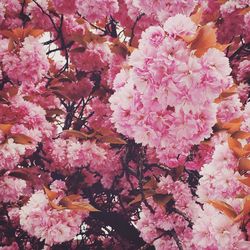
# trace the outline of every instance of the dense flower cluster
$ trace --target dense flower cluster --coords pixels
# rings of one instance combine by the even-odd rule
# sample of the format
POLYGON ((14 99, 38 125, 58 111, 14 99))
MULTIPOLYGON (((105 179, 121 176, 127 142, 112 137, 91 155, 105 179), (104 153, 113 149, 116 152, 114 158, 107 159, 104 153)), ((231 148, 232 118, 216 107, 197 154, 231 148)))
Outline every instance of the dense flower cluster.
POLYGON ((249 33, 250 15, 250 0, 174 0, 97 0, 26 0, 0 0, 0 229, 0 250, 37 249, 51 250, 58 249, 119 249, 200 250, 250 250, 250 79, 250 37, 249 33))
POLYGON ((20 196, 25 194, 25 190, 27 186, 25 181, 9 176, 5 176, 0 179, 0 201, 3 202, 16 202, 19 198, 20 196))
POLYGON ((174 182, 170 176, 166 177, 161 177, 157 190, 159 194, 173 194, 174 205, 173 212, 166 212, 163 207, 157 205, 157 203, 152 200, 149 200, 149 204, 153 207, 154 211, 153 215, 148 208, 144 204, 142 207, 141 218, 137 221, 137 226, 141 233, 141 235, 146 242, 154 245, 156 249, 178 249, 174 240, 171 236, 171 232, 175 232, 184 244, 184 249, 195 249, 192 240, 192 231, 190 227, 188 227, 189 222, 185 220, 185 218, 181 215, 188 216, 194 216, 194 212, 197 208, 197 206, 193 200, 192 195, 188 187, 184 182, 178 181, 174 182), (174 212, 174 211, 178 210, 179 214, 174 212))
POLYGON ((175 39, 175 36, 190 35, 195 33, 196 27, 189 18, 178 15, 166 21, 164 27, 168 35, 165 35, 163 28, 157 26, 148 28, 142 35, 142 39, 140 40, 139 49, 134 51, 129 58, 129 70, 120 72, 115 79, 116 93, 110 98, 111 108, 114 112, 112 116, 112 120, 119 132, 134 138, 136 142, 155 147, 160 160, 170 166, 175 166, 175 161, 178 155, 188 153, 192 145, 200 143, 203 139, 209 137, 212 131, 212 127, 216 122, 216 114, 217 106, 213 102, 223 89, 226 89, 233 82, 229 75, 231 71, 228 60, 223 53, 215 49, 210 49, 200 58, 195 56, 184 41, 180 39, 175 39), (184 22, 178 22, 182 17, 184 22), (119 101, 123 98, 123 102, 119 101))
MULTIPOLYGON (((38 190, 31 196, 27 204, 23 206, 20 212, 20 223, 23 229, 27 231, 31 235, 35 236, 41 240, 45 240, 45 244, 51 245, 70 240, 75 237, 80 230, 83 218, 87 216, 86 212, 79 211, 63 210, 58 211, 54 209, 50 206, 48 198, 45 194, 43 190, 38 190)), ((58 199, 63 197, 64 193, 63 188, 65 189, 64 184, 57 181, 51 185, 52 190, 59 191, 60 195, 58 199)))

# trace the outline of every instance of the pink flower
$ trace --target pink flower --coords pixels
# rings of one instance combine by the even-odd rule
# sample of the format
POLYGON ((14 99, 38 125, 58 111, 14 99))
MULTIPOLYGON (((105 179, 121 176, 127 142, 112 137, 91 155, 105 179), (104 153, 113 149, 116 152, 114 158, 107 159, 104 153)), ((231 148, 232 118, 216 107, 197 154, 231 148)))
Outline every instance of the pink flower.
POLYGON ((54 244, 56 244, 73 239, 79 231, 83 220, 88 214, 87 212, 71 210, 67 209, 63 210, 57 210, 52 208, 49 204, 47 197, 42 190, 38 190, 31 196, 27 204, 22 207, 20 211, 20 224, 23 230, 27 231, 31 236, 35 236, 41 240, 45 240, 45 243, 51 246, 54 244))
POLYGON ((0 178, 0 198, 1 202, 16 202, 19 198, 21 196, 25 194, 26 184, 26 183, 24 180, 18 179, 14 177, 8 176, 7 175, 0 178))
POLYGON ((82 0, 76 0, 76 6, 79 13, 83 16, 89 21, 92 22, 99 20, 99 21, 111 15, 111 16, 118 11, 119 8, 117 0, 104 0, 106 1, 97 0, 93 1, 93 0, 86 1, 82 0))
POLYGON ((169 18, 165 23, 164 26, 164 30, 171 36, 175 36, 173 37, 179 36, 194 35, 196 31, 197 27, 195 23, 188 17, 182 14, 178 14, 174 16, 169 18))

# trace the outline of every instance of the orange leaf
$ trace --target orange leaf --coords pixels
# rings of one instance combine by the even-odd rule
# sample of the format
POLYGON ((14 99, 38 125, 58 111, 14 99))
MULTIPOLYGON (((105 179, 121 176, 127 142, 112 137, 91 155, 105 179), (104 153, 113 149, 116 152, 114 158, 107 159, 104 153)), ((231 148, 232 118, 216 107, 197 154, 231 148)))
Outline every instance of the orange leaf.
POLYGON ((59 205, 58 205, 55 203, 51 201, 49 201, 50 206, 55 209, 58 210, 63 210, 67 208, 59 205))
POLYGON ((228 139, 228 145, 231 150, 238 156, 241 156, 242 146, 240 142, 234 138, 230 137, 228 139))
POLYGON ((66 209, 77 210, 81 210, 85 211, 94 212, 99 211, 99 210, 95 208, 91 205, 89 203, 83 202, 79 202, 75 201, 78 200, 82 197, 79 195, 78 195, 73 194, 73 195, 66 196, 61 199, 59 203, 61 205, 66 209))
POLYGON ((97 212, 101 211, 97 209, 90 204, 85 202, 74 202, 66 207, 69 209, 74 210, 81 210, 91 212, 97 212))
POLYGON ((78 200, 82 197, 79 195, 68 195, 70 196, 66 196, 62 198, 59 202, 59 204, 65 207, 66 207, 71 204, 72 204, 73 201, 78 200))
POLYGON ((236 92, 237 87, 236 85, 232 85, 232 86, 221 93, 218 98, 216 98, 214 102, 217 103, 219 103, 228 97, 229 97, 235 94, 236 92))
POLYGON ((233 219, 237 216, 237 214, 232 206, 222 201, 216 200, 210 200, 208 203, 212 205, 212 206, 220 211, 226 215, 230 218, 233 219))
POLYGON ((208 49, 215 46, 217 41, 216 38, 216 29, 210 24, 206 24, 199 29, 198 32, 197 36, 193 42, 192 41, 191 48, 192 50, 196 50, 195 53, 195 54, 197 57, 201 57, 208 49))
POLYGON ((202 17, 202 13, 203 15, 202 10, 200 7, 199 7, 196 12, 192 15, 190 17, 193 22, 197 25, 199 25, 201 21, 202 17))
POLYGON ((221 51, 223 51, 228 47, 232 44, 231 43, 227 44, 224 44, 216 43, 213 47, 221 51))
POLYGON ((241 158, 239 161, 239 165, 238 166, 239 170, 241 170, 250 171, 250 160, 246 158, 241 158))
POLYGON ((248 13, 250 11, 250 7, 246 7, 248 8, 241 9, 239 12, 240 15, 244 15, 248 13))
POLYGON ((23 134, 15 134, 13 135, 12 133, 11 137, 15 140, 13 141, 17 144, 31 144, 33 140, 32 138, 23 134))
POLYGON ((31 36, 36 37, 37 37, 43 34, 44 32, 44 30, 40 29, 31 29, 29 33, 31 36))
POLYGON ((240 130, 241 124, 241 123, 243 119, 242 117, 238 118, 232 120, 228 122, 222 123, 219 122, 218 124, 221 129, 225 129, 228 130, 229 133, 233 133, 240 130))
POLYGON ((47 196, 49 200, 50 201, 51 201, 57 198, 58 197, 58 193, 53 191, 52 191, 46 187, 44 185, 43 189, 44 188, 45 193, 47 196))
POLYGON ((236 139, 246 139, 250 138, 250 132, 241 131, 238 131, 234 132, 231 136, 236 139))
POLYGON ((17 39, 17 38, 12 31, 6 30, 1 30, 1 32, 0 32, 4 37, 11 38, 15 40, 17 39))
POLYGON ((244 199, 244 203, 242 211, 237 216, 234 220, 234 222, 237 222, 241 220, 250 213, 250 195, 247 195, 244 199))
POLYGON ((13 125, 14 124, 0 124, 0 130, 5 134, 9 134, 11 129, 13 125))
POLYGON ((14 51, 15 46, 14 41, 12 38, 10 38, 8 46, 8 50, 10 53, 13 49, 14 51))
POLYGON ((248 185, 246 186, 250 187, 250 176, 246 177, 248 178, 238 178, 239 181, 245 185, 248 185))

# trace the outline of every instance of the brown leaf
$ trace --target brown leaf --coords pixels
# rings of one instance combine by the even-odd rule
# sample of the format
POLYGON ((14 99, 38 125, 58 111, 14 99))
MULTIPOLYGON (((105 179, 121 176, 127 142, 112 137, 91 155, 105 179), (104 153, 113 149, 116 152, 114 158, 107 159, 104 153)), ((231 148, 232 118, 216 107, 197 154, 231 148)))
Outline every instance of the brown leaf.
POLYGON ((96 133, 94 132, 90 134, 85 133, 80 131, 74 130, 64 130, 64 132, 67 136, 71 137, 75 137, 79 139, 83 139, 92 138, 94 137, 96 133))
POLYGON ((91 212, 97 212, 101 211, 97 209, 90 204, 85 202, 72 202, 71 204, 67 206, 68 209, 75 210, 79 210, 91 212))
POLYGON ((130 52, 127 46, 123 43, 122 43, 118 40, 117 40, 112 44, 111 43, 110 48, 113 53, 121 56, 124 58, 128 57, 126 56, 131 54, 130 53, 130 52))
MULTIPOLYGON (((127 205, 131 205, 142 201, 142 196, 143 195, 139 194, 127 205)), ((151 197, 155 194, 155 190, 145 190, 144 193, 144 197, 146 198, 151 197)))
POLYGON ((78 47, 73 49, 72 48, 71 52, 82 53, 84 53, 86 51, 86 47, 78 47))
POLYGON ((33 180, 33 179, 29 172, 29 169, 15 169, 17 170, 12 170, 9 174, 9 176, 16 177, 16 178, 28 181, 33 180))
POLYGON ((240 158, 238 168, 240 169, 238 170, 250 171, 250 160, 246 158, 240 158))
POLYGON ((99 139, 99 140, 104 143, 108 143, 112 144, 123 145, 128 143, 124 140, 118 137, 112 136, 104 136, 99 139))
POLYGON ((31 144, 33 141, 34 140, 30 137, 26 135, 22 134, 12 134, 11 137, 15 140, 13 141, 17 144, 31 144))
POLYGON ((165 208, 166 204, 171 200, 173 199, 173 195, 171 194, 154 194, 153 197, 154 202, 158 204, 160 206, 164 208, 165 208))
POLYGON ((217 209, 229 217, 229 218, 234 219, 237 215, 237 214, 232 206, 222 201, 218 200, 209 200, 211 201, 207 202, 217 209))
POLYGON ((155 190, 157 187, 157 180, 153 177, 151 177, 149 181, 143 185, 143 189, 145 190, 148 189, 155 190))
POLYGON ((176 181, 180 178, 184 171, 185 167, 184 165, 180 165, 176 168, 173 168, 171 172, 173 173, 172 176, 173 180, 176 181))

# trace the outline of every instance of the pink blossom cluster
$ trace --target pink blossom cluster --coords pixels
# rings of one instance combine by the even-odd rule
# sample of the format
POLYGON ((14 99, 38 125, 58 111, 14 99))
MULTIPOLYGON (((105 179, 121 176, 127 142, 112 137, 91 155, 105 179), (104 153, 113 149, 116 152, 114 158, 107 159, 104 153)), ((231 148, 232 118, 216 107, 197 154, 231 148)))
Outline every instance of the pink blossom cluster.
POLYGON ((218 106, 217 116, 217 120, 221 122, 228 122, 233 119, 238 118, 242 115, 242 110, 241 112, 242 104, 238 95, 233 95, 220 102, 218 106))
MULTIPOLYGON (((210 249, 223 250, 225 249, 234 250, 236 249, 245 250, 249 249, 250 245, 249 241, 246 241, 244 235, 240 229, 239 223, 234 223, 225 215, 221 213, 213 207, 211 205, 205 204, 202 209, 197 209, 196 214, 196 219, 194 220, 193 233, 193 237, 192 241, 195 245, 197 249, 205 250, 210 249)), ((237 202, 234 202, 236 206, 237 206, 237 202)))
POLYGON ((185 0, 170 1, 160 0, 155 1, 145 0, 132 0, 132 6, 136 7, 139 10, 149 16, 151 16, 158 21, 158 22, 163 23, 170 17, 180 13, 180 14, 184 14, 188 16, 191 14, 198 2, 197 0, 193 0, 189 1, 185 0))
POLYGON ((219 200, 223 200, 228 199, 235 196, 239 193, 244 191, 248 191, 247 186, 242 185, 238 180, 240 176, 239 172, 237 171, 238 161, 231 150, 229 148, 227 142, 221 142, 221 144, 216 144, 214 153, 212 157, 212 161, 208 164, 206 164, 201 168, 200 175, 202 176, 199 181, 199 185, 197 190, 198 200, 204 203, 211 199, 219 200))
POLYGON ((46 50, 39 41, 39 38, 34 37, 30 36, 25 38, 21 48, 18 54, 12 51, 8 51, 8 45, 5 49, 5 51, 1 51, 1 59, 3 63, 3 71, 5 71, 9 78, 16 83, 22 82, 21 83, 28 88, 31 84, 35 85, 37 83, 42 80, 42 79, 47 73, 49 69, 49 63, 48 59, 46 55, 46 50))
POLYGON ((0 21, 0 26, 3 30, 4 29, 16 28, 20 26, 22 22, 21 21, 18 17, 19 12, 20 14, 21 9, 21 5, 19 1, 17 0, 3 0, 1 1, 0 16, 1 16, 0 21))
POLYGON ((195 32, 195 24, 187 17, 178 15, 166 21, 164 28, 165 32, 161 27, 157 26, 150 27, 143 33, 139 44, 139 48, 132 53, 128 61, 128 67, 120 72, 116 77, 114 84, 115 92, 110 98, 111 108, 113 110, 112 121, 115 125, 117 131, 135 139, 136 142, 156 148, 156 151, 161 162, 172 166, 176 165, 177 158, 179 154, 187 155, 192 145, 198 144, 205 138, 209 138, 212 132, 212 127, 216 122, 217 105, 213 101, 219 95, 222 90, 227 88, 232 83, 232 79, 229 75, 231 71, 228 60, 223 53, 216 49, 210 49, 200 58, 196 57, 183 40, 178 38, 178 36, 189 35, 195 32), (182 17, 186 22, 178 22, 182 17), (165 31, 171 33, 166 35, 165 31))
MULTIPOLYGON (((160 206, 151 198, 147 199, 149 203, 152 207, 155 213, 152 213, 143 203, 142 210, 140 214, 140 218, 137 222, 136 225, 140 231, 142 238, 148 243, 154 245, 156 249, 170 249, 177 250, 178 248, 174 239, 167 232, 175 231, 183 245, 184 249, 196 249, 192 241, 192 229, 188 226, 189 222, 185 220, 183 216, 173 211, 173 212, 166 211, 164 206, 160 206)), ((180 181, 174 182, 170 176, 165 177, 160 177, 160 181, 158 185, 157 193, 162 194, 172 194, 174 201, 174 208, 191 220, 195 214, 196 209, 198 209, 198 205, 194 201, 188 185, 180 181)))
POLYGON ((24 180, 13 177, 6 175, 1 177, 0 178, 0 201, 3 202, 14 202, 18 201, 19 197, 25 194, 25 190, 27 186, 25 181, 24 180))
POLYGON ((96 1, 91 0, 87 1, 81 0, 76 0, 76 5, 78 12, 90 22, 94 22, 103 20, 106 17, 112 16, 114 13, 118 12, 119 8, 118 1, 116 0, 104 0, 106 1, 98 0, 94 0, 96 1))
POLYGON ((95 143, 96 142, 86 141, 80 142, 76 139, 72 138, 66 139, 59 138, 50 143, 47 151, 52 160, 52 164, 49 164, 48 168, 53 169, 59 169, 63 171, 70 171, 74 171, 78 168, 82 166, 86 166, 94 164, 102 164, 102 162, 106 160, 106 151, 95 143))
MULTIPOLYGON (((12 125, 9 136, 6 141, 0 145, 1 150, 0 153, 1 157, 0 164, 1 168, 6 169, 12 169, 16 167, 21 159, 26 154, 30 154, 35 151, 37 143, 41 141, 42 139, 49 140, 55 131, 54 126, 46 120, 46 114, 45 110, 41 107, 31 102, 27 101, 20 95, 17 95, 10 98, 11 105, 6 104, 0 106, 1 115, 0 116, 0 124, 8 124, 12 125), (12 137, 12 135, 24 135, 30 137, 31 142, 20 143, 15 141, 15 137, 12 137), (13 116, 9 117, 4 114, 9 114, 9 113, 13 116)), ((1 132, 1 133, 3 137, 3 132, 1 132)))
POLYGON ((102 71, 106 70, 107 71, 111 53, 108 45, 104 43, 96 43, 92 42, 88 44, 87 48, 80 52, 78 51, 74 51, 74 46, 70 53, 72 62, 73 62, 78 69, 83 70, 87 72, 92 71, 102 71))
MULTIPOLYGON (((30 235, 35 236, 41 240, 41 241, 45 240, 45 244, 50 245, 61 243, 73 239, 78 233, 83 220, 88 214, 87 212, 67 209, 63 210, 59 210, 55 209, 50 206, 48 198, 43 190, 37 190, 30 198, 27 204, 22 207, 20 211, 20 224, 23 230, 27 231, 30 235)), ((59 192, 61 196, 57 197, 58 201, 54 200, 54 202, 58 202, 65 194, 65 184, 60 181, 55 181, 51 186, 52 191, 59 192)))
POLYGON ((110 188, 113 183, 115 176, 120 174, 121 168, 122 170, 120 159, 120 153, 113 150, 107 145, 99 145, 93 141, 84 141, 80 142, 73 138, 66 139, 58 138, 52 142, 47 149, 47 156, 51 158, 52 163, 48 164, 47 168, 51 170, 59 170, 65 173, 73 173, 78 169, 82 169, 82 172, 85 177, 85 184, 92 185, 100 180, 102 184, 105 188, 110 188))
POLYGON ((54 0, 52 1, 55 8, 58 13, 65 14, 74 14, 76 10, 76 2, 75 0, 71 1, 63 0, 54 0))

